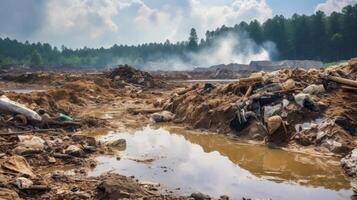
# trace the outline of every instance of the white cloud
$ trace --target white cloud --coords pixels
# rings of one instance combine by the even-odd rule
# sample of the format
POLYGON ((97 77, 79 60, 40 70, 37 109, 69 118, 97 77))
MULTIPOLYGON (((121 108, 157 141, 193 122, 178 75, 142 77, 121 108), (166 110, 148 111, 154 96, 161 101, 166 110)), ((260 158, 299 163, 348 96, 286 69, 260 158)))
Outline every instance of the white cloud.
POLYGON ((204 24, 205 28, 209 29, 213 29, 219 26, 226 25, 230 26, 238 23, 241 21, 250 21, 256 19, 262 22, 263 21, 272 16, 272 12, 271 8, 267 5, 265 0, 233 0, 230 4, 222 5, 213 5, 207 4, 202 0, 191 0, 192 16, 198 18, 204 24))
POLYGON ((223 25, 232 26, 243 21, 249 21, 256 19, 263 21, 272 16, 272 9, 267 5, 266 0, 223 0, 219 1, 211 0, 168 0, 164 2, 161 0, 63 0, 59 1, 55 0, 44 1, 43 14, 41 24, 34 34, 18 39, 34 41, 44 41, 58 46, 62 44, 66 46, 75 48, 84 46, 93 47, 103 46, 108 47, 116 43, 123 44, 137 44, 151 42, 162 42, 169 38, 172 42, 184 40, 188 38, 190 28, 195 27, 200 37, 203 37, 206 30, 213 30, 223 25))
POLYGON ((324 3, 322 3, 318 4, 315 10, 316 11, 322 11, 329 15, 333 12, 337 12, 341 11, 344 7, 349 5, 353 5, 357 3, 357 0, 328 0, 324 3))

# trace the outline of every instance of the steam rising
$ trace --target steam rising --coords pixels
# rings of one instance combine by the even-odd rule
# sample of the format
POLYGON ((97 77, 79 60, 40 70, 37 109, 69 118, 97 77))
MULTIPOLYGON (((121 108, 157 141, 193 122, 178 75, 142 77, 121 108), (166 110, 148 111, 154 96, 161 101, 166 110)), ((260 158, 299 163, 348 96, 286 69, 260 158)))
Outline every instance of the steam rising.
POLYGON ((196 67, 209 67, 214 65, 235 63, 242 64, 248 64, 252 61, 265 60, 270 60, 277 55, 276 45, 272 42, 265 42, 261 45, 257 45, 247 34, 243 33, 236 34, 230 33, 213 40, 213 43, 197 52, 193 53, 188 53, 184 55, 185 59, 176 55, 166 57, 155 55, 150 59, 151 61, 143 63, 120 59, 116 64, 128 63, 133 65, 142 67, 145 70, 191 70, 196 67))

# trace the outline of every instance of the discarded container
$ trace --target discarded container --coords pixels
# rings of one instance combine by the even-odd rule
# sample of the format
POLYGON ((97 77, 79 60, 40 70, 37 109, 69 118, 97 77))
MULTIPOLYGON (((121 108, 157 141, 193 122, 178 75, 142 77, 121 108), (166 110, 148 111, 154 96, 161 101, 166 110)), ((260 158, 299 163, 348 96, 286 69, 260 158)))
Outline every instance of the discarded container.
POLYGON ((74 119, 69 116, 61 113, 61 114, 58 115, 57 120, 64 121, 74 121, 72 120, 74 119))
POLYGON ((295 81, 292 79, 288 79, 287 81, 282 84, 282 87, 286 90, 290 90, 294 88, 295 86, 295 81))
POLYGON ((0 110, 11 113, 12 114, 21 114, 31 120, 40 121, 42 120, 41 116, 34 111, 30 109, 23 105, 9 99, 5 96, 1 96, 0 99, 0 110))
POLYGON ((268 119, 267 122, 268 131, 270 135, 274 134, 280 127, 283 121, 281 117, 276 115, 277 116, 273 116, 268 119))

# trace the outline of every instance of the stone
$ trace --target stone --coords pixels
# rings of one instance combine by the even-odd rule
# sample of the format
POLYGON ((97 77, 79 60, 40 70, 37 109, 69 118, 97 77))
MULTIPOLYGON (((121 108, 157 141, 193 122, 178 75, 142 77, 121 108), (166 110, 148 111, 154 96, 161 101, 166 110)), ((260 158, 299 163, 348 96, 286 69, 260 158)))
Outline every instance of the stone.
POLYGON ((30 188, 33 184, 33 182, 31 180, 24 177, 20 177, 15 180, 15 185, 20 189, 26 189, 30 188))
POLYGON ((174 114, 168 111, 163 111, 159 113, 153 113, 150 117, 151 121, 155 122, 156 123, 163 122, 167 122, 173 120, 174 116, 174 114))
POLYGON ((205 194, 198 192, 194 193, 193 193, 189 196, 191 197, 195 200, 211 200, 211 197, 205 194))
POLYGON ((118 140, 109 141, 105 143, 107 146, 115 148, 119 150, 125 150, 126 148, 126 140, 124 139, 116 139, 118 140))
POLYGON ((79 147, 75 145, 70 145, 65 151, 65 153, 76 157, 82 157, 84 155, 84 151, 79 147))

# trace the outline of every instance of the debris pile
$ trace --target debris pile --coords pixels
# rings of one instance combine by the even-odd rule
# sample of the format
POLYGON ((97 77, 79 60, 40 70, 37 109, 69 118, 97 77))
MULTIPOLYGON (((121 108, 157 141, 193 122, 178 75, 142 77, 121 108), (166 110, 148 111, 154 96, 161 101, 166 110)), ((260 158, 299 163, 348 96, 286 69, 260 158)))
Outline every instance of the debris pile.
POLYGON ((160 86, 162 85, 156 82, 159 80, 155 80, 153 76, 150 73, 138 70, 134 68, 127 65, 120 65, 116 68, 115 68, 107 74, 107 77, 111 79, 117 86, 131 85, 150 88, 160 86))
POLYGON ((254 73, 249 77, 241 78, 238 82, 229 84, 197 84, 176 93, 164 104, 163 108, 175 114, 174 122, 191 124, 195 128, 207 129, 222 133, 232 133, 250 139, 263 140, 270 145, 284 146, 294 143, 306 146, 310 145, 321 147, 321 151, 327 151, 346 156, 356 145, 355 138, 356 133, 357 111, 356 91, 357 87, 357 59, 351 59, 347 65, 324 69, 284 69, 267 73, 262 72, 254 73))

